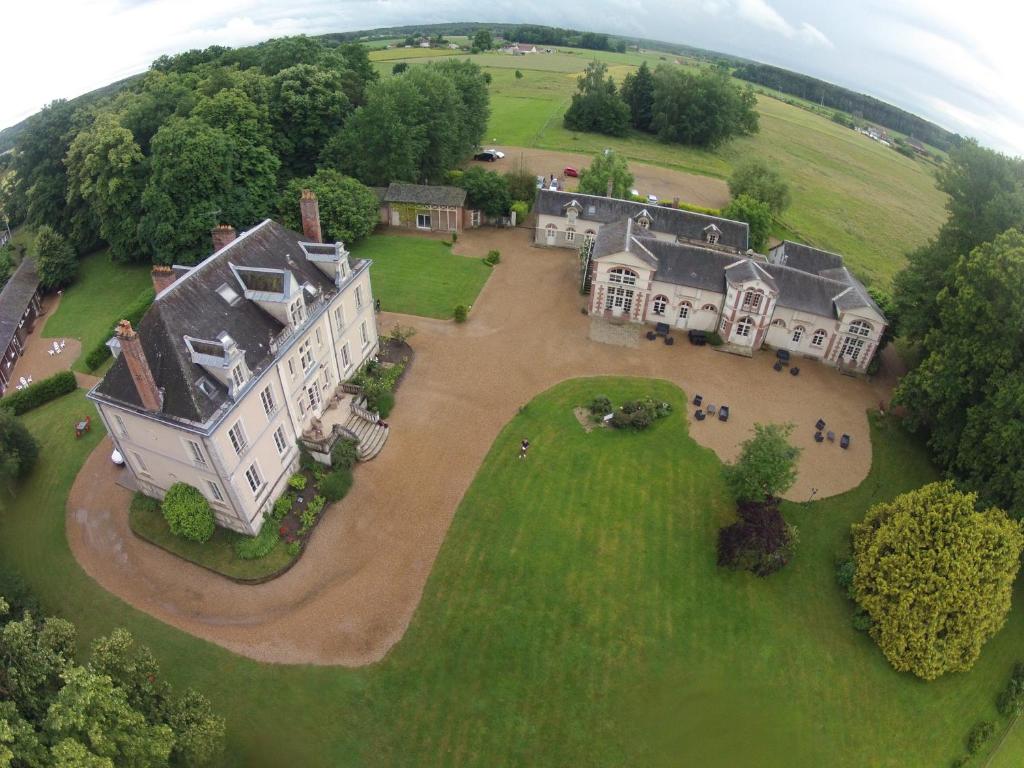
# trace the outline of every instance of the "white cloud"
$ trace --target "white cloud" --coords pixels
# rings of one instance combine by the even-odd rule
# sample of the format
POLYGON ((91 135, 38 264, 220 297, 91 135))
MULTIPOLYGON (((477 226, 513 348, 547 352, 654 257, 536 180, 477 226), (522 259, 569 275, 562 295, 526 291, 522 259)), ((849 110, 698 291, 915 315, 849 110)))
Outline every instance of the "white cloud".
POLYGON ((801 22, 799 26, 795 26, 788 21, 765 0, 735 0, 734 12, 741 19, 763 28, 773 33, 782 35, 788 39, 800 40, 808 43, 832 47, 832 43, 826 35, 806 21, 801 22))

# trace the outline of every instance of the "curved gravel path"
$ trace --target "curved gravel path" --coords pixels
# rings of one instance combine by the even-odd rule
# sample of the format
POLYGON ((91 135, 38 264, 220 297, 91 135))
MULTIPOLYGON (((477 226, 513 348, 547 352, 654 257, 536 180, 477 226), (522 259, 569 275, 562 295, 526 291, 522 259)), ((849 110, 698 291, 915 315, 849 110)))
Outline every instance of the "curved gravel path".
POLYGON ((94 451, 77 477, 67 503, 67 535, 73 553, 86 572, 108 590, 139 609, 185 631, 255 660, 280 663, 359 666, 378 661, 401 639, 413 615, 455 510, 500 429, 536 394, 567 378, 605 374, 662 377, 732 408, 730 422, 691 422, 691 435, 726 459, 732 458, 754 421, 793 421, 795 442, 805 448, 792 498, 806 500, 813 485, 821 498, 859 485, 869 470, 871 457, 866 411, 887 396, 887 384, 857 381, 815 364, 804 365, 799 378, 773 373, 769 353, 746 359, 680 343, 672 347, 645 341, 633 349, 589 341, 589 319, 579 312, 584 301, 575 290, 575 255, 566 251, 531 248, 526 232, 469 232, 457 241, 460 252, 479 255, 497 247, 503 255, 465 325, 406 316, 382 315, 381 326, 385 331, 397 320, 416 327, 416 361, 403 383, 390 422, 394 425, 388 444, 377 460, 358 466, 353 491, 326 514, 301 561, 281 578, 259 586, 241 586, 184 562, 140 540, 129 531, 126 512, 130 494, 114 486, 107 439, 94 451), (851 450, 812 443, 813 423, 819 416, 855 437, 851 450))

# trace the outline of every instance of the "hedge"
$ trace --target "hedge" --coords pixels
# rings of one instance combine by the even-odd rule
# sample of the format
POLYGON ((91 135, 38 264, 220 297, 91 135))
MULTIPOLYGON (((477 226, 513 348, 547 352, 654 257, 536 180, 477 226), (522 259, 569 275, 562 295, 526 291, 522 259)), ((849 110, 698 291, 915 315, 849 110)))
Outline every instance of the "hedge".
POLYGON ((4 397, 0 402, 0 406, 12 410, 14 414, 19 416, 48 402, 76 390, 77 384, 74 374, 70 371, 62 371, 52 376, 30 385, 25 389, 15 392, 4 397))
MULTIPOLYGON (((115 333, 117 324, 123 319, 127 320, 134 326, 138 325, 142 317, 152 304, 155 297, 154 289, 146 289, 134 302, 125 309, 111 325, 111 336, 115 333)), ((107 344, 109 336, 100 340, 84 357, 84 363, 87 369, 91 372, 96 370, 111 356, 111 352, 107 344)))

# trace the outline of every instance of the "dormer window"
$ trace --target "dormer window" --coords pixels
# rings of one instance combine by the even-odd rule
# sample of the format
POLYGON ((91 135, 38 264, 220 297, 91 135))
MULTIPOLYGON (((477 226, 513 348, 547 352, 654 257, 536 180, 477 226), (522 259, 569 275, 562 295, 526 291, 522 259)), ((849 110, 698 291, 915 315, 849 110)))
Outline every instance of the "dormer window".
POLYGON ((244 385, 245 381, 245 373, 242 365, 237 365, 231 371, 231 377, 236 391, 244 385))
POLYGON ((645 209, 634 219, 642 230, 649 230, 653 220, 649 213, 645 209))
POLYGON ((571 225, 575 224, 578 215, 578 211, 574 208, 570 208, 567 212, 567 216, 568 222, 571 225))
POLYGON ((210 381, 205 378, 199 378, 196 383, 197 388, 205 395, 209 398, 213 399, 216 394, 216 390, 210 382, 210 381))
POLYGON ((704 229, 704 238, 707 243, 712 244, 716 244, 719 242, 721 235, 721 231, 714 223, 704 229))
POLYGON ((300 298, 291 304, 289 308, 289 312, 292 324, 295 326, 300 326, 304 320, 304 304, 300 296, 300 298))

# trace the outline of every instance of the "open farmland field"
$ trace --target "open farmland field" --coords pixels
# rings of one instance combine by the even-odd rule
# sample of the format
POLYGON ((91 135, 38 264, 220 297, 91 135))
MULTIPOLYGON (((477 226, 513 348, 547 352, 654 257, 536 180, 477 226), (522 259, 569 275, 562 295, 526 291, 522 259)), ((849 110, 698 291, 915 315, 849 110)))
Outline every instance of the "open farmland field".
MULTIPOLYGON (((798 239, 845 255, 852 269, 867 283, 886 286, 903 264, 905 253, 926 241, 943 222, 945 196, 935 187, 934 166, 903 156, 821 116, 762 94, 758 98, 761 131, 756 135, 735 140, 713 151, 660 143, 654 137, 634 131, 623 139, 568 131, 562 127, 562 116, 576 87, 575 77, 593 57, 605 61, 618 79, 646 59, 653 66, 676 58, 665 54, 622 54, 561 49, 557 53, 520 56, 492 53, 470 57, 491 73, 492 116, 486 141, 502 148, 534 148, 589 155, 611 147, 635 161, 725 180, 746 157, 761 157, 776 165, 790 182, 794 204, 782 215, 782 229, 798 239), (514 76, 517 69, 524 74, 520 80, 514 76)), ((449 51, 405 50, 409 64, 421 63, 449 51)), ((389 77, 393 60, 380 61, 380 72, 389 77)))

